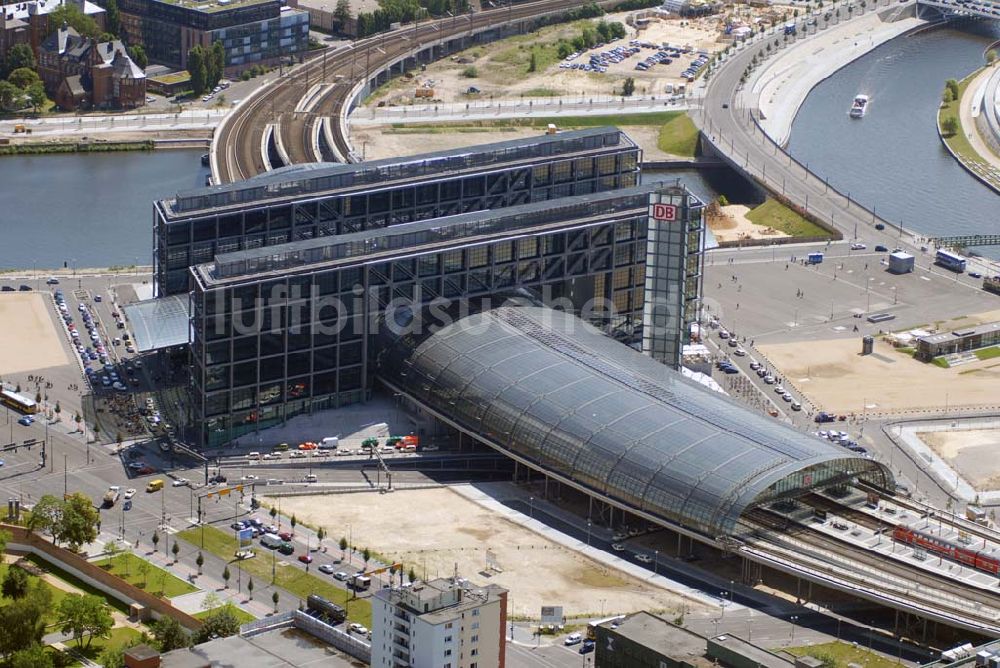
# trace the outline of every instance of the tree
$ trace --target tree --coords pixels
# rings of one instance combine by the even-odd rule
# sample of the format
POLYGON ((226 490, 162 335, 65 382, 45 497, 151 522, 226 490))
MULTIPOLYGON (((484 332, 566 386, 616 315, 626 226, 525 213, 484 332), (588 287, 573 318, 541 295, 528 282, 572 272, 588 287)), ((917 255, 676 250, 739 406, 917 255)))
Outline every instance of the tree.
POLYGON ((943 133, 947 136, 954 136, 958 130, 958 124, 957 119, 953 116, 948 116, 942 120, 941 127, 943 133))
POLYGON ((82 545, 94 541, 98 535, 98 525, 100 521, 100 515, 90 498, 79 492, 73 492, 62 504, 62 516, 58 529, 59 540, 67 543, 74 551, 82 545))
POLYGON ((45 632, 45 623, 43 617, 51 605, 51 593, 40 580, 30 583, 28 594, 23 598, 0 607, 0 628, 4 629, 0 636, 0 656, 6 657, 40 642, 45 632))
POLYGON ((276 589, 272 594, 272 601, 274 606, 274 610, 275 614, 278 611, 279 595, 278 591, 276 589))
POLYGON ((44 85, 39 81, 30 85, 26 90, 27 98, 36 113, 40 111, 48 99, 45 92, 44 85))
POLYGON ((247 589, 248 589, 249 599, 253 601, 253 595, 254 583, 252 577, 251 577, 248 582, 247 589))
POLYGON ((135 45, 128 48, 128 52, 130 57, 137 66, 144 70, 148 65, 148 57, 144 49, 141 45, 135 45))
POLYGON ((199 644, 215 638, 229 637, 239 633, 240 622, 234 607, 231 603, 227 603, 206 617, 202 626, 194 635, 194 643, 199 644))
POLYGON ((346 24, 349 21, 351 13, 349 0, 338 0, 334 13, 334 18, 338 21, 340 30, 343 31, 346 24))
POLYGON ((187 632, 176 620, 164 614, 152 627, 153 635, 157 642, 161 652, 166 652, 176 649, 186 647, 191 643, 187 632))
POLYGON ((116 0, 106 0, 104 6, 106 14, 105 15, 105 24, 107 31, 116 36, 120 30, 120 15, 116 0))
POLYGON ((55 414, 58 416, 61 412, 61 406, 59 401, 57 400, 54 410, 55 414))
POLYGON ((74 29, 82 36, 96 39, 100 33, 100 28, 93 18, 84 14, 78 6, 72 3, 64 3, 48 14, 49 20, 49 32, 54 32, 62 27, 64 22, 74 29))
POLYGON ((995 64, 997 60, 997 51, 994 49, 989 49, 985 55, 987 64, 991 66, 995 64))
POLYGON ((412 583, 416 581, 416 575, 415 571, 413 567, 410 567, 410 568, 407 573, 407 576, 408 582, 412 584, 412 583))
POLYGON ((7 111, 12 111, 20 106, 23 95, 23 91, 13 84, 5 80, 0 80, 0 110, 7 111))
POLYGON ((534 48, 531 51, 528 69, 527 71, 530 73, 536 72, 538 64, 537 59, 537 53, 534 48))
POLYGON ((942 95, 942 99, 943 103, 948 104, 954 100, 953 95, 951 89, 946 86, 942 95))
POLYGON ((213 610, 221 605, 221 600, 219 596, 216 592, 212 591, 205 595, 202 601, 201 606, 203 610, 213 610))
POLYGON ((951 91, 953 99, 958 100, 960 97, 960 89, 957 80, 953 79, 948 79, 946 82, 946 87, 951 91))
POLYGON ((175 565, 178 560, 178 555, 180 550, 178 542, 176 540, 172 546, 171 550, 174 560, 175 565))
POLYGON ((371 552, 369 548, 365 547, 362 551, 362 555, 363 559, 366 569, 367 569, 367 565, 371 557, 371 552))
POLYGON ((201 45, 197 45, 188 51, 187 64, 187 69, 191 76, 191 83, 192 89, 195 95, 201 95, 206 89, 208 78, 207 64, 204 50, 201 45))
POLYGON ((276 507, 271 507, 269 513, 269 514, 273 521, 275 519, 277 515, 277 511, 276 507))
POLYGON ((205 560, 203 555, 200 550, 196 558, 196 564, 198 568, 198 574, 201 575, 202 573, 202 568, 205 560))
POLYGON ((31 70, 35 70, 37 65, 33 51, 29 45, 25 44, 16 44, 10 48, 6 56, 3 66, 3 75, 5 76, 11 72, 21 68, 26 68, 31 70))
POLYGON ((27 574, 22 568, 15 566, 10 566, 3 580, 0 591, 4 597, 14 600, 18 600, 24 598, 27 594, 29 590, 29 579, 27 574))
POLYGON ((635 89, 635 81, 633 77, 629 77, 624 80, 623 86, 622 93, 624 97, 633 96, 635 89))
POLYGON ((144 559, 140 559, 138 563, 138 568, 140 573, 143 577, 143 587, 145 588, 147 585, 148 573, 150 569, 150 563, 144 559))
POLYGON ((320 543, 325 539, 326 535, 326 533, 323 527, 319 527, 317 531, 317 538, 320 543))
MULTIPOLYGON (((31 85, 40 81, 39 75, 32 69, 26 67, 22 67, 12 71, 8 77, 8 81, 24 91, 31 85)), ((41 396, 38 392, 36 404, 41 402, 41 396)))
POLYGON ((216 40, 213 44, 210 51, 206 55, 210 65, 206 65, 208 73, 208 77, 207 88, 214 88, 223 77, 225 73, 226 57, 225 48, 221 40, 216 40))
POLYGON ((341 550, 342 554, 341 559, 345 557, 348 546, 348 542, 347 538, 342 536, 339 541, 338 545, 341 550))
POLYGON ((158 544, 160 541, 159 531, 154 531, 153 535, 152 536, 152 542, 154 546, 154 551, 158 551, 158 544))
POLYGON ((291 516, 290 522, 293 535, 297 524, 297 518, 295 514, 293 512, 292 518, 291 516))
POLYGON ((230 570, 227 564, 224 568, 222 575, 225 584, 225 588, 228 588, 228 583, 231 576, 230 570))
POLYGON ((108 637, 114 625, 114 620, 110 612, 110 608, 103 598, 93 595, 77 595, 69 594, 59 603, 59 622, 63 633, 71 633, 76 641, 79 648, 89 648, 93 637, 108 637), (87 641, 84 646, 83 639, 87 635, 87 641))
POLYGON ((47 652, 40 644, 36 643, 28 647, 14 653, 10 660, 9 665, 10 668, 54 668, 54 664, 51 653, 47 652))
POLYGON ((29 530, 52 534, 54 545, 59 539, 59 528, 62 522, 63 508, 63 501, 52 495, 43 495, 33 508, 28 523, 29 530))

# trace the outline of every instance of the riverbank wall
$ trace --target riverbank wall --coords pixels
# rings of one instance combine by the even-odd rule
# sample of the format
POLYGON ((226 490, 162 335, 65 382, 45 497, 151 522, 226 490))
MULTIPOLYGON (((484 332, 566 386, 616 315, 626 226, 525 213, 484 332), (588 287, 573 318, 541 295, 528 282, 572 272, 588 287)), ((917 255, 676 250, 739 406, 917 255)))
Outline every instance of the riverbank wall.
POLYGON ((149 151, 155 148, 154 140, 145 140, 143 141, 92 141, 54 142, 28 142, 0 145, 0 156, 35 155, 71 153, 97 153, 127 151, 149 151))

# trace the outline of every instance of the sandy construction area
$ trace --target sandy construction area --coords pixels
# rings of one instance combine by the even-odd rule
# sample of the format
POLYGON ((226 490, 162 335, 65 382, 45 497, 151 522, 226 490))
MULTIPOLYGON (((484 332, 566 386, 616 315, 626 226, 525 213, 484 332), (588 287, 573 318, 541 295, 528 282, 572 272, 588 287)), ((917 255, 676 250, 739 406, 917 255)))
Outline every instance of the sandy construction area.
POLYGON ((0 378, 7 375, 64 365, 70 361, 60 340, 60 335, 50 314, 46 297, 36 292, 18 293, 0 293, 0 320, 4 325, 0 330, 0 378))
MULTIPOLYGON (((598 615, 602 599, 606 613, 623 613, 646 609, 673 612, 681 610, 682 598, 674 593, 642 583, 625 574, 598 563, 518 525, 448 489, 400 490, 388 495, 350 494, 315 497, 282 497, 282 511, 314 526, 324 526, 336 540, 350 532, 357 547, 368 547, 383 556, 414 568, 419 578, 451 575, 457 565, 460 574, 479 584, 495 583, 510 589, 515 614, 536 618, 542 605, 563 605, 567 616, 598 615), (495 551, 502 573, 485 573, 487 548, 495 551)), ((693 602, 686 600, 689 611, 693 602)))
POLYGON ((733 241, 745 239, 780 238, 790 235, 767 226, 755 224, 746 218, 751 208, 743 205, 728 205, 720 208, 720 215, 707 218, 707 223, 709 228, 718 241, 733 241))
POLYGON ((991 429, 979 430, 918 432, 917 436, 939 456, 960 472, 969 483, 980 492, 1000 489, 1000 441, 1000 430, 991 429))
POLYGON ((867 411, 868 415, 925 408, 995 405, 1000 399, 997 390, 1000 385, 1000 359, 985 360, 947 369, 917 361, 897 351, 880 339, 876 340, 875 355, 860 356, 861 340, 857 338, 817 340, 779 344, 758 344, 758 348, 781 374, 819 408, 831 412, 861 415, 867 411))
MULTIPOLYGON (((681 83, 681 73, 695 57, 694 53, 684 54, 669 65, 660 64, 645 72, 634 69, 636 64, 657 50, 646 48, 619 63, 610 65, 605 73, 587 72, 559 67, 560 60, 529 74, 526 65, 533 45, 547 45, 579 35, 587 20, 544 27, 535 33, 513 37, 494 43, 474 46, 428 66, 417 77, 397 79, 383 87, 367 100, 366 104, 385 103, 395 105, 427 102, 414 99, 416 88, 433 88, 433 99, 448 102, 523 97, 619 94, 625 78, 633 77, 637 94, 665 94, 666 83, 681 83), (465 76, 470 68, 476 68, 476 77, 465 76), (469 96, 469 86, 477 88, 479 92, 469 96)), ((601 16, 604 21, 621 23, 626 26, 627 37, 584 52, 573 63, 588 63, 590 54, 609 50, 617 46, 627 46, 632 39, 658 44, 664 43, 713 53, 722 49, 727 42, 719 41, 718 18, 684 20, 684 27, 680 19, 653 19, 645 30, 638 32, 626 23, 629 11, 601 16)))

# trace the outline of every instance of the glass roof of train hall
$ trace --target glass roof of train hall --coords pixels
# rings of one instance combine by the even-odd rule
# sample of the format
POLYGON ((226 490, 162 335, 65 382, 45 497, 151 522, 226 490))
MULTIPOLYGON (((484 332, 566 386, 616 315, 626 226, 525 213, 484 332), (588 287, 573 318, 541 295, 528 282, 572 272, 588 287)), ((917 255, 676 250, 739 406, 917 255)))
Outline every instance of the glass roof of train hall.
POLYGON ((542 307, 508 305, 462 318, 431 334, 395 336, 380 357, 378 374, 387 382, 491 444, 598 495, 637 510, 715 537, 732 533, 741 515, 750 507, 816 487, 841 484, 857 476, 891 490, 895 483, 885 466, 780 423, 683 377, 680 373, 608 337, 572 315, 542 307))

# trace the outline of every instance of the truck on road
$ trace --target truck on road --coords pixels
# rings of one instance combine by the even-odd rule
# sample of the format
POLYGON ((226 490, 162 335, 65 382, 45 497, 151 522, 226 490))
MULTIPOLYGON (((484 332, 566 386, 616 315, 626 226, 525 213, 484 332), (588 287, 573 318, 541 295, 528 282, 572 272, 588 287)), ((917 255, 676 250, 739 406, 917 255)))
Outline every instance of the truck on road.
POLYGON ((120 497, 120 486, 110 486, 105 494, 103 498, 103 505, 107 508, 113 507, 120 497))
POLYGON ((809 265, 822 263, 825 255, 821 252, 812 252, 807 255, 806 265, 809 265))

